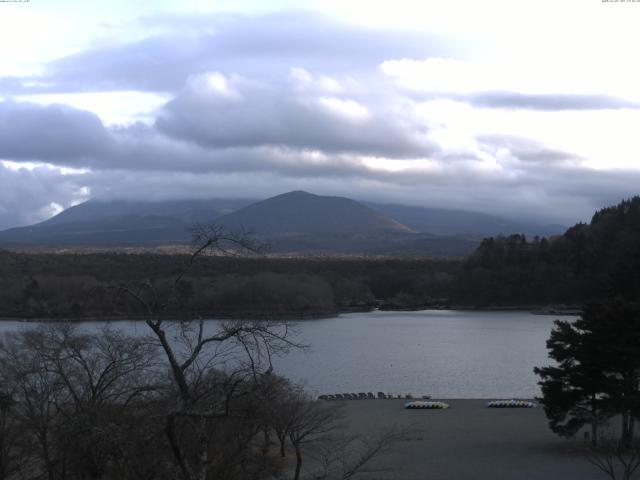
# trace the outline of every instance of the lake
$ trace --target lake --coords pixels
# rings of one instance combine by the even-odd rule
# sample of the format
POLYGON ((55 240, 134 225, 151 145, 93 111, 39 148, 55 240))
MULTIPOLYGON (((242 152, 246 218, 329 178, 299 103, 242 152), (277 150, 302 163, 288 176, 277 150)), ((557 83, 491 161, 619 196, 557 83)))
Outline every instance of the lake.
MULTIPOLYGON (((276 371, 304 384, 311 393, 378 392, 419 395, 428 394, 436 398, 503 398, 518 397, 529 398, 540 394, 532 367, 550 364, 545 345, 556 316, 531 314, 527 312, 429 310, 413 312, 373 312, 345 314, 329 319, 307 320, 297 323, 298 340, 311 346, 309 352, 294 352, 275 361, 276 371)), ((113 325, 133 333, 147 332, 142 322, 113 322, 113 325)), ((0 333, 34 325, 20 322, 0 321, 0 333)), ((102 322, 85 322, 83 328, 100 328, 102 322)), ((214 329, 218 321, 210 320, 207 327, 214 329)))

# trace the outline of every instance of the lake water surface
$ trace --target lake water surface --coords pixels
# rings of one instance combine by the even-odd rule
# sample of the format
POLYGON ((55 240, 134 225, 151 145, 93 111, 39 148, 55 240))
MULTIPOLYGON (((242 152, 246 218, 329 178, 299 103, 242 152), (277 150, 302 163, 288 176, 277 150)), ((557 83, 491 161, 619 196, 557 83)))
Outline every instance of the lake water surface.
MULTIPOLYGON (((275 361, 276 371, 304 384, 311 393, 375 392, 425 394, 441 398, 477 398, 532 397, 538 395, 537 377, 532 372, 533 366, 549 365, 545 344, 556 317, 519 312, 429 310, 414 312, 374 312, 345 314, 329 319, 307 320, 297 323, 298 339, 312 348, 307 352, 294 352, 275 361)), ((133 333, 146 333, 146 326, 141 322, 121 322, 112 324, 133 333)), ((0 322, 0 333, 34 325, 20 322, 0 322)), ((103 322, 85 322, 83 328, 98 329, 103 322)), ((214 330, 218 322, 212 319, 206 326, 214 330)))

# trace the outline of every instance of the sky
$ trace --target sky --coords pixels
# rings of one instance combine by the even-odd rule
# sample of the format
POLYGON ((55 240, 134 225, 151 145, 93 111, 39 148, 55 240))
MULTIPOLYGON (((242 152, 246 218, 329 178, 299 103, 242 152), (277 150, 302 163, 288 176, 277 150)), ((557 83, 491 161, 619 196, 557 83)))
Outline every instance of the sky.
POLYGON ((480 211, 517 219, 567 225, 589 220, 595 210, 640 193, 640 70, 636 61, 640 40, 640 1, 564 0, 352 1, 348 0, 268 1, 125 1, 25 0, 0 2, 0 229, 35 223, 88 199, 263 198, 294 190, 380 202, 480 211))

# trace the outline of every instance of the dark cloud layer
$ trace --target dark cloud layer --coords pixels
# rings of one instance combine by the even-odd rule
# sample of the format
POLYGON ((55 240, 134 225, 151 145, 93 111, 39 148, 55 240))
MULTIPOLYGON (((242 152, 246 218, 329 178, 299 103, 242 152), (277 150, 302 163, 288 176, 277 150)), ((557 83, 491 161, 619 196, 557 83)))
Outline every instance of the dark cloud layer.
POLYGON ((523 94, 515 92, 501 91, 494 92, 483 92, 461 96, 451 96, 451 98, 466 101, 475 106, 486 108, 520 109, 550 111, 575 110, 592 110, 615 109, 640 109, 640 103, 630 101, 617 97, 602 95, 558 94, 523 94))
POLYGON ((58 170, 45 167, 30 169, 21 169, 17 171, 7 168, 0 164, 0 230, 16 226, 27 225, 44 220, 57 212, 57 205, 68 207, 75 201, 84 199, 82 192, 82 187, 73 176, 62 175, 58 170))
POLYGON ((436 175, 418 170, 385 175, 364 170, 353 176, 288 175, 273 171, 247 177, 246 172, 231 172, 145 171, 125 169, 94 170, 85 174, 62 174, 54 169, 44 167, 16 172, 0 166, 0 228, 32 223, 44 219, 54 212, 52 202, 68 207, 74 202, 88 197, 82 193, 85 186, 93 197, 159 200, 189 198, 232 197, 266 197, 298 188, 322 194, 341 195, 358 199, 490 212, 516 219, 528 219, 550 223, 572 224, 578 221, 587 221, 596 209, 619 202, 623 198, 637 194, 636 185, 640 184, 640 172, 629 170, 604 172, 577 166, 560 165, 544 168, 537 164, 525 163, 532 168, 518 175, 500 176, 481 176, 469 166, 456 171, 436 175))
POLYGON ((319 150, 327 153, 346 152, 389 157, 424 157, 432 155, 438 149, 427 138, 427 128, 412 119, 406 119, 385 110, 378 100, 367 96, 362 104, 348 97, 344 98, 309 92, 297 93, 292 85, 280 82, 257 85, 242 81, 228 82, 221 75, 215 75, 219 89, 209 88, 206 77, 200 79, 167 104, 156 123, 157 129, 168 135, 214 148, 270 146, 319 150))
POLYGON ((13 159, 64 161, 70 163, 76 163, 79 158, 84 158, 104 152, 109 147, 110 139, 100 120, 95 114, 63 105, 54 105, 44 106, 26 102, 0 101, 0 158, 13 159))
POLYGON ((544 165, 563 163, 578 163, 583 160, 580 156, 567 152, 548 148, 539 142, 531 139, 517 136, 493 134, 494 135, 481 135, 476 138, 483 146, 488 148, 494 154, 497 148, 505 150, 518 159, 525 162, 531 162, 540 163, 544 165))
POLYGON ((504 90, 506 91, 484 91, 463 94, 453 92, 437 91, 424 93, 406 92, 413 98, 419 101, 426 101, 440 99, 445 99, 463 102, 478 108, 541 111, 551 112, 558 111, 583 111, 631 109, 636 110, 640 109, 640 103, 609 95, 572 94, 528 94, 504 90))
MULTIPOLYGON (((219 196, 262 197, 300 188, 323 193, 343 195, 371 200, 480 210, 505 215, 559 223, 588 218, 592 210, 632 194, 640 180, 640 173, 633 171, 597 171, 584 167, 577 155, 551 149, 532 139, 506 135, 486 135, 476 138, 481 150, 498 159, 498 168, 490 169, 475 156, 448 158, 446 152, 434 151, 433 167, 418 165, 394 171, 370 167, 357 154, 372 145, 388 154, 397 154, 412 145, 411 138, 403 138, 397 119, 387 118, 373 131, 360 127, 353 130, 353 139, 343 134, 349 126, 338 123, 340 130, 321 129, 324 117, 284 117, 291 123, 280 132, 271 129, 263 141, 248 141, 243 137, 250 129, 237 127, 254 119, 255 111, 225 107, 216 112, 220 98, 201 98, 202 91, 188 88, 181 95, 194 95, 192 107, 170 102, 161 118, 165 121, 178 107, 194 116, 176 139, 166 124, 162 130, 142 124, 106 129, 95 115, 69 107, 10 102, 0 103, 0 117, 3 123, 0 158, 17 161, 27 159, 63 166, 88 167, 90 172, 65 174, 56 168, 41 167, 31 170, 0 169, 0 229, 39 220, 54 212, 52 202, 66 207, 88 194, 105 198, 157 199, 219 196), (296 138, 285 135, 294 122, 302 123, 305 118, 311 118, 323 134, 311 137, 318 151, 309 151, 296 138), (227 132, 214 131, 225 117, 232 124, 227 132), (386 147, 376 143, 375 135, 394 140, 386 147), (211 135, 198 139, 198 128, 211 135)), ((253 90, 223 90, 229 101, 252 98, 253 90)), ((284 108, 275 89, 271 95, 278 108, 284 108)), ((266 111, 268 117, 282 115, 276 107, 266 111)), ((294 106, 287 114, 296 114, 301 106, 294 106)), ((306 123, 304 128, 314 128, 313 123, 306 123)))

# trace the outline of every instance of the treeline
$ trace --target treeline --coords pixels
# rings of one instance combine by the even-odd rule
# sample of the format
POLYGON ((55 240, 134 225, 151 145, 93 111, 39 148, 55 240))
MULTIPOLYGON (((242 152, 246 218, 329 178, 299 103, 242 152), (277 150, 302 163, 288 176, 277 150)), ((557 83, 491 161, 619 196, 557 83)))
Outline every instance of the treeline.
MULTIPOLYGON (((416 308, 442 305, 449 301, 454 279, 461 265, 460 261, 390 258, 291 258, 202 256, 179 284, 175 294, 181 297, 175 304, 181 310, 167 310, 166 315, 199 315, 225 317, 304 318, 333 315, 339 312, 368 310, 375 307, 392 308, 416 308)), ((164 296, 173 288, 175 279, 189 261, 188 255, 164 255, 111 253, 89 254, 42 254, 5 252, 0 252, 0 317, 23 318, 115 318, 136 315, 142 317, 146 314, 133 299, 118 294, 117 286, 147 284, 164 296)))
POLYGON ((569 229, 564 235, 545 239, 536 238, 529 240, 522 235, 485 239, 474 254, 465 262, 456 279, 456 297, 463 303, 474 303, 484 305, 581 304, 587 300, 616 296, 634 300, 640 293, 640 203, 640 197, 635 197, 620 204, 597 211, 589 224, 580 223, 569 229))

